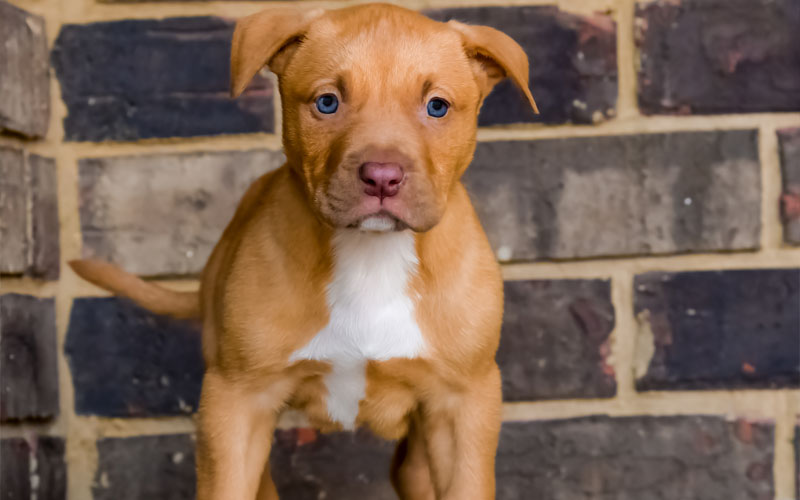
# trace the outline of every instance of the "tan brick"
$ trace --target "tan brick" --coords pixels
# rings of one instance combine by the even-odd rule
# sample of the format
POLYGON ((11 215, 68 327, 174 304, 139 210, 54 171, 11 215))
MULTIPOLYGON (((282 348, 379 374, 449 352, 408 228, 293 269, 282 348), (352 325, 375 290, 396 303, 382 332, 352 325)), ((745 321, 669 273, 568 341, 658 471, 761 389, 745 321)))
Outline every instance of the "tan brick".
POLYGON ((243 152, 238 151, 184 154, 132 156, 81 160, 79 164, 80 212, 84 257, 101 258, 118 264, 131 272, 143 275, 193 275, 201 270, 246 189, 256 177, 281 165, 283 161, 282 153, 260 150, 243 152))

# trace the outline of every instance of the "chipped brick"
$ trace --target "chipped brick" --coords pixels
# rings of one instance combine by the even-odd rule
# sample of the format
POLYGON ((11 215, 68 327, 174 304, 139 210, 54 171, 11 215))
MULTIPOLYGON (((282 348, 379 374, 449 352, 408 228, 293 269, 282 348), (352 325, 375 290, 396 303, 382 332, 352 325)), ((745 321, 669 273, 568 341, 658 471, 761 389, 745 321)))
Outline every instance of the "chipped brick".
POLYGON ((66 139, 72 141, 124 141, 158 137, 179 137, 260 132, 274 132, 274 89, 269 80, 259 75, 243 96, 235 100, 229 97, 229 56, 233 25, 231 21, 210 17, 194 17, 157 20, 131 20, 63 26, 54 47, 52 58, 68 113, 64 121, 66 139))
POLYGON ((643 364, 637 376, 636 386, 640 390, 722 389, 800 387, 800 269, 748 270, 667 273, 653 272, 635 277, 635 312, 639 321, 639 334, 648 340, 639 344, 637 349, 649 349, 649 363, 643 364))
POLYGON ((505 283, 505 302, 504 323, 497 360, 502 372, 504 399, 509 401, 569 398, 596 398, 613 396, 616 391, 615 375, 607 359, 610 352, 609 337, 614 325, 614 312, 610 297, 610 282, 601 280, 539 280, 535 281, 511 281, 505 283))
POLYGON ((637 4, 636 22, 639 32, 637 38, 640 51, 639 102, 641 109, 648 114, 678 113, 683 114, 709 114, 800 110, 800 30, 800 4, 795 0, 660 0, 655 2, 637 4))

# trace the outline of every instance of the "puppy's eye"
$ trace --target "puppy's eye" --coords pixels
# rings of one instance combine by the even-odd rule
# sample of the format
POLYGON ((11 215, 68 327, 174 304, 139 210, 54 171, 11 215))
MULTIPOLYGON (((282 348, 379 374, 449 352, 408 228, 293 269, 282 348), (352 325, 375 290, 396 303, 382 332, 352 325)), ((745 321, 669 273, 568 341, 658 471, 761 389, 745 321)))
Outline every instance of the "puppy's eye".
POLYGON ((333 94, 325 94, 318 97, 316 101, 316 106, 319 111, 324 114, 332 114, 337 111, 339 102, 337 97, 333 94))
POLYGON ((441 98, 432 98, 427 105, 427 111, 429 115, 436 118, 440 118, 446 115, 449 108, 449 104, 441 98))

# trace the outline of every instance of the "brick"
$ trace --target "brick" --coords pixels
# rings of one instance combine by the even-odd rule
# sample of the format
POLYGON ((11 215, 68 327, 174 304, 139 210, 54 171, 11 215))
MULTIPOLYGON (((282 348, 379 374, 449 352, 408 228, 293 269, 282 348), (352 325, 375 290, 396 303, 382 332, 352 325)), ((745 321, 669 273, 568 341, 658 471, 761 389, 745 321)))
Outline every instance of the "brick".
POLYGON ((642 255, 755 249, 759 247, 761 183, 756 131, 714 131, 545 140, 479 143, 472 166, 466 172, 464 180, 499 260, 506 261, 582 258, 617 255, 642 255))
POLYGON ((534 281, 511 281, 505 283, 505 304, 504 321, 497 361, 502 371, 504 400, 511 401, 568 398, 592 398, 613 397, 616 392, 615 374, 607 359, 610 352, 609 337, 614 325, 614 312, 610 296, 610 282, 606 280, 538 280, 534 281))
POLYGON ((638 390, 722 389, 751 388, 800 387, 800 269, 776 269, 667 273, 654 272, 636 276, 634 306, 638 321, 636 384, 638 390))
POLYGON ((233 151, 228 152, 118 157, 79 160, 80 212, 84 257, 94 257, 114 262, 134 273, 153 276, 192 275, 200 272, 248 186, 258 176, 281 165, 283 161, 283 153, 258 150, 245 152, 233 151))
MULTIPOLYGON (((281 498, 289 500, 298 499, 326 498, 330 500, 357 498, 368 498, 372 500, 395 500, 396 496, 389 481, 389 468, 395 444, 381 440, 364 431, 321 434, 311 429, 285 429, 276 431, 270 459, 272 474, 281 498)), ((153 498, 177 500, 195 498, 195 445, 193 435, 159 435, 127 438, 106 438, 97 442, 99 461, 93 487, 93 500, 137 500, 143 498, 153 498)))
POLYGON ((53 298, 39 298, 27 295, 11 294, 0 295, 0 377, 2 389, 0 401, 0 421, 48 419, 57 415, 59 411, 59 400, 55 311, 55 304, 53 298))
POLYGON ((64 120, 65 138, 71 141, 125 141, 158 137, 177 137, 260 132, 274 132, 273 86, 264 76, 258 77, 243 96, 236 100, 229 98, 229 60, 233 22, 213 17, 195 17, 158 20, 131 20, 63 26, 56 41, 52 58, 68 113, 64 120))
POLYGON ((784 225, 784 239, 787 243, 800 244, 800 128, 782 130, 778 131, 780 150, 783 186, 781 201, 781 208, 784 225))
POLYGON ((62 500, 66 498, 66 467, 64 459, 65 447, 64 440, 56 437, 34 436, 29 438, 5 438, 0 441, 0 459, 3 465, 0 469, 0 497, 4 500, 62 500))
POLYGON ((57 198, 57 184, 55 164, 53 160, 28 153, 24 150, 0 147, 0 208, 2 215, 0 222, 0 238, 3 242, 0 252, 0 273, 15 275, 23 274, 46 279, 57 279, 59 275, 59 228, 57 198))
POLYGON ((65 346, 75 391, 75 409, 77 414, 113 417, 133 417, 188 414, 197 409, 204 366, 201 354, 199 325, 189 322, 152 314, 124 299, 110 298, 81 298, 74 300, 70 317, 65 346))
POLYGON ((608 119, 616 115, 617 84, 616 25, 610 16, 603 14, 584 16, 568 13, 551 6, 521 6, 517 7, 483 7, 430 10, 424 13, 437 20, 444 21, 454 19, 471 24, 488 25, 505 32, 524 48, 530 61, 530 78, 533 94, 542 113, 537 117, 526 105, 519 92, 509 81, 502 82, 487 98, 479 118, 480 126, 522 122, 563 123, 591 123, 608 119))
POLYGON ((281 498, 290 499, 310 499, 323 498, 331 500, 363 498, 373 500, 393 500, 397 499, 389 480, 389 469, 395 443, 381 440, 364 431, 353 433, 343 432, 327 434, 320 434, 311 429, 277 430, 271 460, 272 474, 281 498))
POLYGON ((594 417, 555 421, 505 423, 502 431, 497 461, 497 500, 532 498, 531 492, 535 492, 535 498, 558 500, 609 499, 620 500, 771 500, 773 496, 773 424, 742 420, 732 421, 712 416, 680 416, 676 417, 636 417, 622 418, 594 417))
POLYGON ((0 131, 6 131, 29 137, 43 137, 48 131, 50 108, 48 52, 44 18, 31 14, 4 1, 0 1, 0 60, 4 69, 0 73, 0 131))
POLYGON ((137 500, 146 498, 169 500, 193 500, 195 496, 195 445, 193 436, 186 434, 174 434, 121 438, 105 438, 97 441, 98 465, 92 488, 93 500, 137 500))
POLYGON ((638 4, 636 13, 637 41, 640 52, 640 68, 638 82, 640 108, 646 114, 709 114, 800 110, 800 31, 800 4, 795 0, 659 0, 650 4, 638 4))

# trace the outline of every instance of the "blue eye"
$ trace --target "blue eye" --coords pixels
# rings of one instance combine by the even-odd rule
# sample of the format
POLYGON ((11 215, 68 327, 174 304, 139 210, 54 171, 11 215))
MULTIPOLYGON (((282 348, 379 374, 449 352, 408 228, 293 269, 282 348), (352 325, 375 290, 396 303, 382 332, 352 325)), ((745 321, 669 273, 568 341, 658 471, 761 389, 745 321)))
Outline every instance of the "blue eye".
POLYGON ((449 104, 441 98, 433 98, 428 102, 427 107, 427 111, 429 115, 436 118, 440 118, 446 115, 449 108, 449 104))
POLYGON ((325 94, 318 97, 316 101, 316 106, 319 111, 324 114, 332 114, 336 112, 339 104, 338 99, 335 95, 331 94, 325 94))

